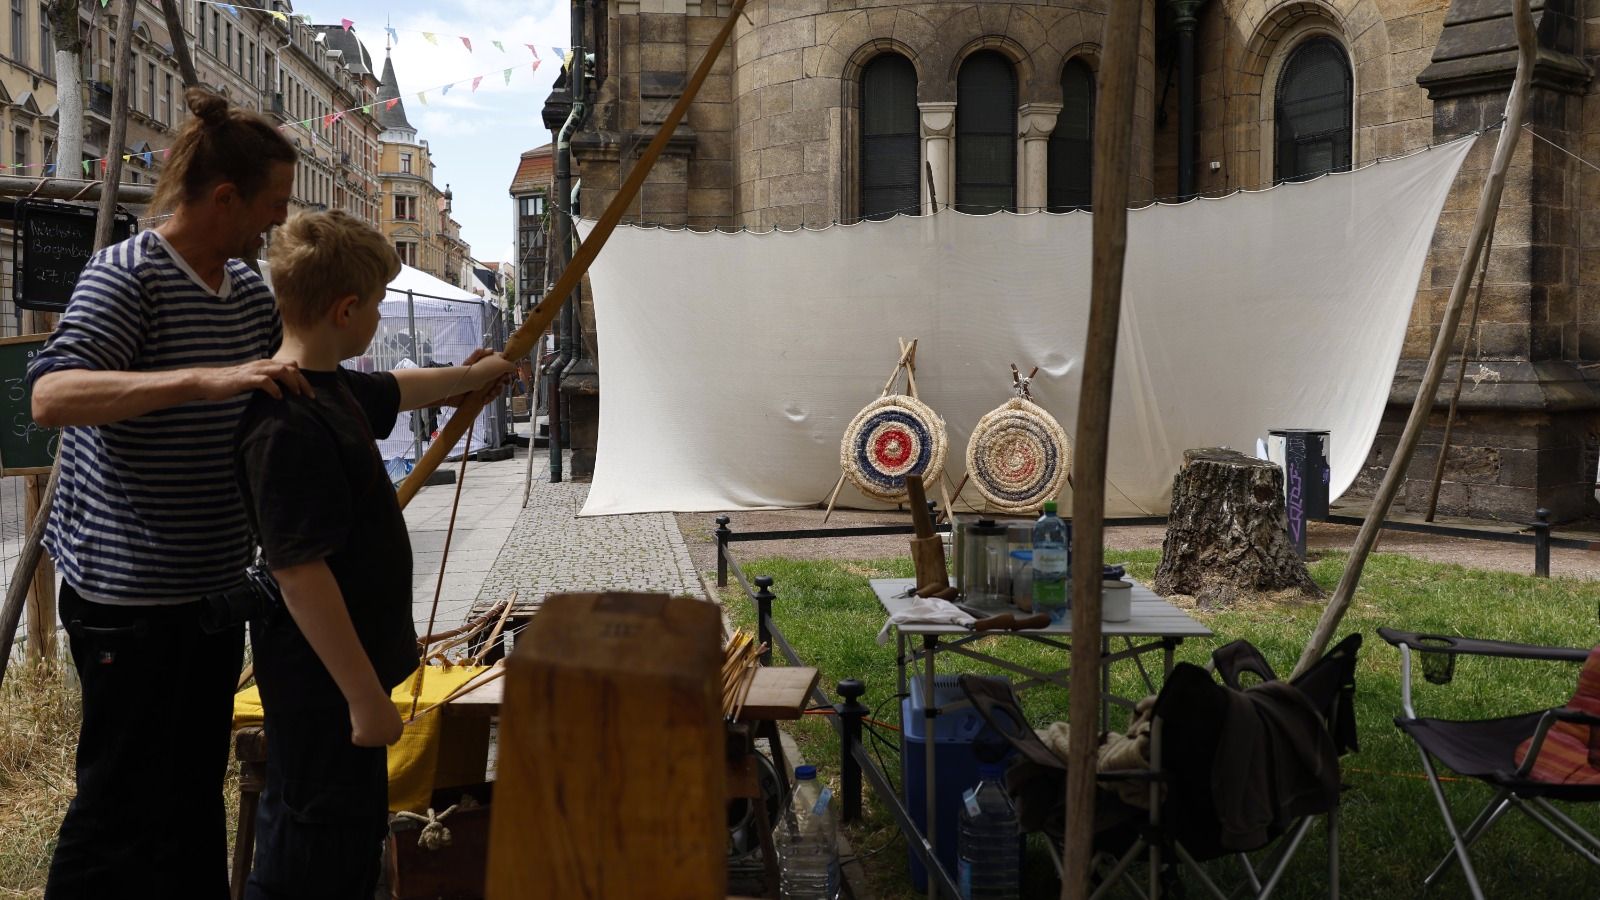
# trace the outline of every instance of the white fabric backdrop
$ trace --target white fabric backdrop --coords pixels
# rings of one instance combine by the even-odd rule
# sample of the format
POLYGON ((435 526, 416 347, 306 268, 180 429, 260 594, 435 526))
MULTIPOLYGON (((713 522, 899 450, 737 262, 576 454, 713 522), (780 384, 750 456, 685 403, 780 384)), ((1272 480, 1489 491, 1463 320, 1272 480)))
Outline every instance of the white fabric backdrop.
MULTIPOLYGON (((918 338, 918 394, 945 419, 950 442, 946 472, 959 481, 969 432, 983 414, 1010 397, 1010 364, 1040 368, 1033 395, 1073 435, 1089 301, 1091 218, 1088 214, 972 216, 946 213, 811 231, 727 234, 626 227, 617 230, 591 268, 600 351, 601 409, 597 465, 583 515, 802 506, 821 503, 839 475, 838 446, 848 421, 878 394, 897 357, 896 337, 918 338)), ((1108 515, 1164 514, 1184 449, 1224 445, 1249 452, 1270 427, 1311 427, 1331 430, 1333 498, 1352 483, 1379 424, 1437 216, 1471 139, 1298 185, 1132 212, 1109 446, 1108 515)), ((840 505, 877 506, 847 485, 840 505)))

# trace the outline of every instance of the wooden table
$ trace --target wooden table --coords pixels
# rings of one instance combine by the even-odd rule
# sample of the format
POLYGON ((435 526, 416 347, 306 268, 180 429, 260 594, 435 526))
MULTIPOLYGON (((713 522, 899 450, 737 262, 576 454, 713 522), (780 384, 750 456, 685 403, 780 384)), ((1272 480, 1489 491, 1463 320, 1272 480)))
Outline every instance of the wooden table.
MULTIPOLYGON (((940 708, 935 701, 935 660, 940 653, 950 653, 990 664, 1024 677, 1012 686, 1018 693, 1047 684, 1069 690, 1067 662, 1070 658, 1071 616, 1038 630, 974 632, 963 626, 944 624, 908 624, 895 626, 897 633, 898 692, 908 697, 907 667, 922 661, 923 703, 929 714, 924 727, 926 791, 925 832, 930 842, 936 841, 936 716, 967 705, 965 700, 940 708), (1063 666, 1043 672, 975 649, 978 642, 997 637, 1024 639, 1063 650, 1063 666), (921 637, 920 650, 907 639, 921 637)), ((1160 650, 1164 674, 1172 669, 1175 648, 1187 637, 1212 637, 1212 631, 1141 584, 1133 582, 1130 619, 1125 622, 1107 622, 1102 624, 1102 707, 1100 731, 1108 728, 1109 707, 1115 704, 1132 710, 1138 698, 1123 698, 1110 693, 1109 673, 1112 663, 1130 659, 1138 666, 1147 690, 1154 694, 1157 688, 1138 657, 1160 650), (1113 653, 1111 639, 1122 638, 1125 647, 1113 653)), ((914 583, 912 579, 870 579, 870 584, 886 616, 906 609, 913 601, 914 583)))

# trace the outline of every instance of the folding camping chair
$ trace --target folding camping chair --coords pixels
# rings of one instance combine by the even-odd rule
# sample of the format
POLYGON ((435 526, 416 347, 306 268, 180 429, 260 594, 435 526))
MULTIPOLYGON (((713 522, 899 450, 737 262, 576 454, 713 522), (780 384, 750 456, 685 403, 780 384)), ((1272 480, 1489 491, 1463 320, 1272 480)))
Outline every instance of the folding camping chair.
MULTIPOLYGON (((1097 773, 1095 850, 1100 883, 1091 898, 1102 897, 1123 879, 1134 885, 1130 869, 1142 856, 1149 859, 1149 885, 1141 894, 1153 900, 1175 885, 1179 865, 1187 870, 1218 900, 1242 895, 1262 900, 1271 897, 1315 819, 1327 817, 1329 897, 1338 898, 1338 756, 1356 748, 1353 711, 1354 669, 1361 636, 1352 634, 1289 686, 1279 682, 1256 649, 1241 641, 1217 650, 1212 659, 1225 684, 1197 665, 1179 664, 1168 677, 1155 703, 1149 768, 1097 773), (1279 792, 1269 776, 1270 797, 1228 785, 1221 791, 1212 778, 1222 757, 1242 751, 1276 772, 1301 771, 1315 774, 1316 786, 1292 795, 1279 792), (1220 888, 1199 863, 1229 855, 1240 861, 1243 882, 1230 892, 1220 888), (1300 759, 1281 758, 1283 740, 1269 747, 1273 728, 1307 748, 1300 759), (1148 800, 1142 804, 1128 803, 1118 785, 1148 784, 1148 800), (1228 716, 1242 711, 1245 717, 1273 720, 1252 736, 1250 724, 1228 716), (1240 674, 1256 674, 1264 684, 1242 688, 1240 674), (1270 693, 1278 707, 1266 710, 1255 705, 1270 693), (1246 854, 1271 847, 1259 866, 1246 854), (1240 829, 1241 814, 1251 819, 1249 827, 1240 829)), ((960 684, 987 723, 1020 752, 1006 776, 1024 830, 1040 830, 1059 848, 1062 836, 1065 765, 1028 726, 1015 695, 1003 680, 964 675, 960 684)))
POLYGON ((1403 713, 1394 723, 1418 745, 1424 769, 1453 846, 1423 882, 1426 889, 1434 884, 1458 860, 1474 899, 1484 899, 1468 850, 1508 809, 1517 808, 1595 866, 1600 866, 1600 841, 1549 801, 1600 802, 1600 647, 1583 650, 1409 632, 1380 627, 1378 635, 1401 651, 1401 684, 1403 713), (1453 679, 1454 659, 1457 655, 1583 663, 1577 689, 1568 705, 1508 717, 1463 721, 1418 717, 1411 700, 1412 651, 1421 652, 1425 679, 1443 685, 1453 679), (1458 828, 1443 792, 1434 759, 1461 776, 1483 781, 1496 791, 1491 800, 1464 831, 1458 828))

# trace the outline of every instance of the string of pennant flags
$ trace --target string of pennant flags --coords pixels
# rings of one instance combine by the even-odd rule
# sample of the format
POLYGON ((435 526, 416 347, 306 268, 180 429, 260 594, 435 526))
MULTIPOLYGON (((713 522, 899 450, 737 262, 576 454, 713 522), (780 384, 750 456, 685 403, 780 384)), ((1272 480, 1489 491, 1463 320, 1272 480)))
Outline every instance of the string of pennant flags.
MULTIPOLYGON (((281 22, 287 23, 292 20, 298 20, 309 26, 313 24, 312 16, 304 13, 289 14, 277 10, 226 2, 222 0, 195 0, 198 2, 224 9, 238 17, 241 9, 264 13, 281 22)), ((419 34, 432 45, 439 46, 441 37, 451 37, 440 33, 415 29, 398 29, 386 23, 384 29, 391 43, 398 46, 400 33, 419 34)), ((455 39, 461 43, 469 53, 476 51, 471 36, 455 35, 455 39)), ((499 39, 489 39, 487 43, 493 45, 500 53, 508 53, 506 42, 499 39)), ((340 18, 340 24, 346 32, 355 31, 356 22, 348 18, 340 18)), ((565 59, 569 48, 556 46, 550 46, 557 59, 565 59)), ((540 58, 536 45, 532 43, 522 43, 532 54, 535 60, 540 58)), ((106 6, 110 0, 101 0, 101 6, 106 6)))
MULTIPOLYGON (((369 115, 374 114, 380 105, 387 111, 400 103, 402 98, 397 97, 384 100, 374 100, 368 103, 280 125, 279 130, 295 127, 306 127, 319 122, 329 128, 350 113, 358 112, 369 115)), ((456 86, 470 83, 470 92, 476 92, 486 77, 495 73, 491 71, 415 92, 415 96, 424 106, 428 105, 428 94, 436 92, 445 96, 456 86)), ((55 176, 56 164, 50 163, 0 165, 0 171, 11 172, 41 169, 44 176, 55 176)), ((122 159, 125 163, 139 158, 146 166, 152 165, 155 157, 167 154, 170 148, 123 154, 122 159)), ((82 161, 82 167, 85 177, 91 177, 96 163, 103 173, 107 168, 109 156, 82 161)), ((519 65, 498 70, 503 77, 504 83, 508 86, 519 65)), ((536 57, 531 64, 530 72, 536 72, 542 61, 536 57)))

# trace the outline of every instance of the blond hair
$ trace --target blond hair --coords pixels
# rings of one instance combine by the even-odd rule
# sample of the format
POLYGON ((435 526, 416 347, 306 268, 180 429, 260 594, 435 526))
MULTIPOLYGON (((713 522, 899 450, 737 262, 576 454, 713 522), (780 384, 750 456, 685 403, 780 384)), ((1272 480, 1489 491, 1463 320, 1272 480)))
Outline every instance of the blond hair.
POLYGON ((352 294, 365 301, 380 291, 401 272, 401 262, 395 250, 376 229, 342 210, 297 214, 275 230, 268 253, 272 285, 281 315, 287 325, 310 328, 323 318, 337 301, 352 294))
POLYGON ((258 114, 230 104, 225 98, 192 86, 185 91, 185 102, 193 116, 183 125, 169 151, 150 206, 152 212, 170 212, 183 203, 200 200, 208 190, 221 183, 233 183, 244 198, 251 199, 267 184, 270 161, 294 165, 299 157, 297 149, 266 119, 258 114))

